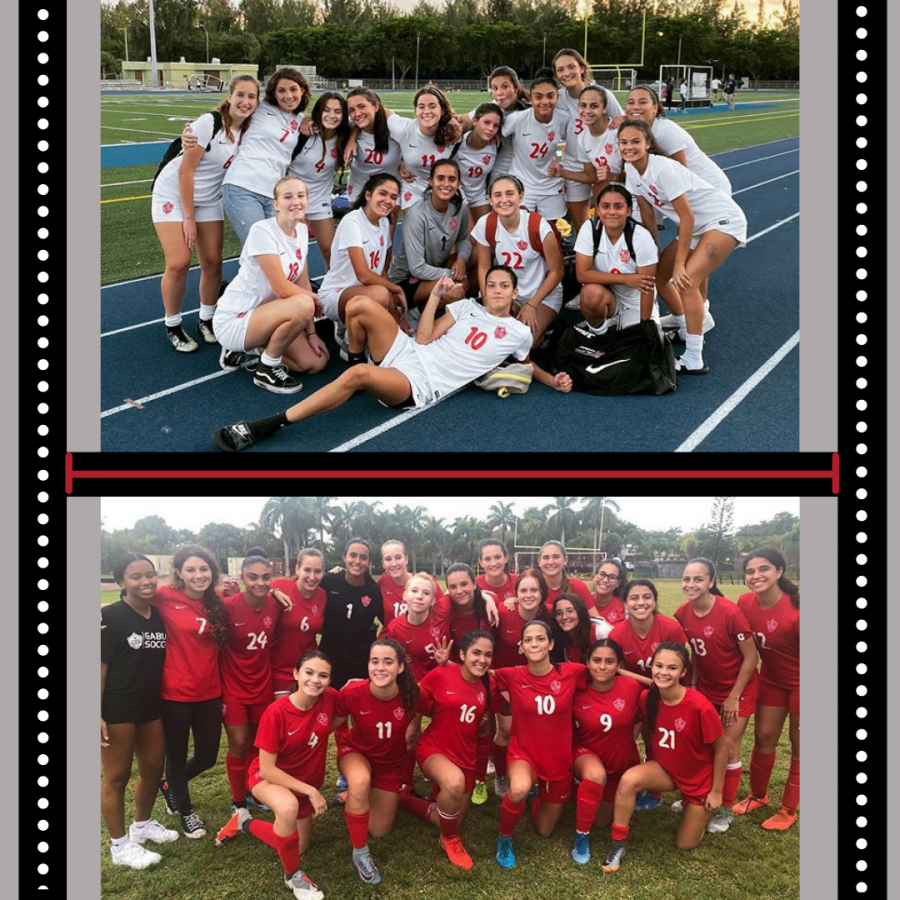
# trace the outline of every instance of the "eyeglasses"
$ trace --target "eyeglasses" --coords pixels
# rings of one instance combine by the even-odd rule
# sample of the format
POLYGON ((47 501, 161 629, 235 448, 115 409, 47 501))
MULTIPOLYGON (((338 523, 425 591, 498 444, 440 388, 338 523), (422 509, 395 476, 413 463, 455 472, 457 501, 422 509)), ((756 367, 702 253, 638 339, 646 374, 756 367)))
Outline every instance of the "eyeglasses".
POLYGON ((558 610, 554 611, 555 618, 577 617, 578 613, 573 610, 558 610))
POLYGON ((601 581, 606 581, 615 582, 619 580, 619 576, 615 574, 600 573, 596 576, 596 580, 601 581))

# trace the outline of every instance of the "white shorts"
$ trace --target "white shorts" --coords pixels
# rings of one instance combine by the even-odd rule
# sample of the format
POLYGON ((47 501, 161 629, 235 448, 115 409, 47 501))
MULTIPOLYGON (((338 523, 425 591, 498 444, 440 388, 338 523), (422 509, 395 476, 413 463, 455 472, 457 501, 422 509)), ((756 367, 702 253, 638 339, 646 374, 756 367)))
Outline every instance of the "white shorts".
MULTIPOLYGON (((559 313, 562 307, 563 297, 563 288, 561 282, 542 300, 542 304, 551 308, 554 312, 559 313)), ((525 297, 517 299, 516 304, 520 306, 525 304, 530 298, 525 297)))
POLYGON ((536 211, 544 218, 552 222, 562 217, 567 213, 566 200, 562 190, 554 193, 536 196, 526 193, 521 204, 530 211, 536 211))
POLYGON ((249 321, 253 310, 236 313, 228 311, 223 311, 217 308, 213 320, 213 326, 218 343, 227 350, 246 352, 245 342, 249 321))
POLYGON ((565 198, 567 202, 578 202, 590 200, 592 195, 592 188, 590 184, 567 180, 565 183, 565 198))
POLYGON ((309 202, 305 217, 309 221, 333 218, 332 201, 333 184, 329 183, 323 183, 314 185, 307 185, 309 202))
POLYGON ((343 288, 336 291, 331 290, 325 291, 319 290, 318 296, 323 308, 323 315, 329 319, 337 323, 342 323, 339 313, 339 303, 341 295, 346 288, 343 288))
POLYGON ((702 235, 710 231, 718 231, 733 236, 738 242, 738 247, 745 247, 747 238, 747 221, 742 211, 738 209, 737 212, 727 213, 711 220, 698 228, 694 233, 691 243, 691 250, 696 248, 702 235))
MULTIPOLYGON (((615 316, 611 319, 611 323, 615 328, 619 330, 633 326, 640 322, 640 303, 634 304, 625 302, 617 297, 617 306, 615 316)), ((653 309, 651 315, 651 319, 659 321, 659 311, 657 299, 654 297, 653 309)))
MULTIPOLYGON (((180 200, 173 200, 169 198, 157 197, 154 193, 152 197, 151 214, 153 223, 178 222, 184 222, 184 214, 180 200)), ((224 220, 223 203, 220 199, 217 203, 203 206, 195 206, 194 213, 194 221, 198 223, 224 220)))
MULTIPOLYGON (((482 186, 481 192, 475 195, 470 198, 469 193, 463 190, 463 194, 465 198, 466 203, 470 208, 489 205, 489 200, 485 186, 482 186)), ((473 226, 473 223, 470 223, 470 230, 473 226)))
POLYGON ((390 348, 384 358, 378 365, 382 368, 393 368, 398 370, 406 377, 410 384, 412 399, 412 406, 407 408, 421 407, 435 401, 436 395, 423 362, 419 354, 415 340, 399 330, 390 348))

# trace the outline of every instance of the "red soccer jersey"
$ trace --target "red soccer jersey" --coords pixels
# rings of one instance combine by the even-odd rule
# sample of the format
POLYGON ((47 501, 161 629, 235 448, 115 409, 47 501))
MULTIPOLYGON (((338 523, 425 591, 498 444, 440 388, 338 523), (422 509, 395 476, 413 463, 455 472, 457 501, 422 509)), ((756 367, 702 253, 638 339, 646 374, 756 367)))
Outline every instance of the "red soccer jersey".
POLYGON ((340 735, 338 740, 364 755, 371 761, 387 765, 399 765, 403 763, 406 752, 406 731, 410 721, 400 694, 388 701, 379 700, 371 694, 370 681, 354 681, 343 687, 334 713, 338 716, 352 716, 353 722, 349 732, 340 735))
MULTIPOLYGON (((585 655, 582 653, 581 648, 577 643, 566 643, 566 657, 567 661, 577 663, 585 663, 588 661, 582 657, 585 655)), ((608 627, 603 623, 592 621, 590 627, 590 635, 589 640, 591 644, 595 641, 607 636, 608 627)))
MULTIPOLYGON (((624 658, 623 668, 646 677, 651 677, 652 657, 659 644, 669 641, 687 645, 687 639, 681 626, 676 620, 662 614, 656 614, 653 618, 653 623, 649 632, 645 638, 639 637, 632 624, 633 620, 629 619, 616 626, 609 635, 610 639, 617 641, 623 649, 624 658)), ((690 678, 687 671, 682 678, 683 683, 690 678)))
POLYGON ((327 599, 327 595, 321 587, 317 588, 310 599, 305 598, 298 588, 296 581, 290 578, 279 578, 272 581, 272 588, 282 590, 291 600, 294 606, 290 612, 282 608, 276 630, 274 643, 271 648, 270 659, 273 675, 282 680, 291 680, 298 660, 307 652, 317 648, 316 638, 322 627, 327 599))
POLYGON ((393 638, 402 646, 411 662, 412 671, 416 681, 420 681, 436 665, 434 659, 435 645, 450 634, 449 600, 443 598, 436 601, 426 620, 422 623, 417 625, 410 624, 405 616, 396 618, 381 632, 381 636, 393 638))
POLYGON ((271 699, 273 693, 270 649, 282 605, 269 593, 260 610, 251 610, 246 601, 244 592, 225 597, 224 603, 229 632, 229 642, 220 655, 222 694, 230 700, 248 704, 264 702, 271 699))
POLYGON ((642 720, 640 698, 644 689, 636 680, 624 676, 617 676, 610 691, 600 692, 591 687, 575 692, 573 711, 575 721, 574 746, 584 748, 594 753, 600 758, 611 777, 617 777, 627 769, 639 763, 640 759, 634 737, 634 724, 642 720))
MULTIPOLYGON (((699 799, 705 798, 711 789, 713 776, 714 741, 724 733, 720 717, 711 702, 698 691, 686 687, 684 698, 672 707, 660 701, 653 733, 651 737, 652 757, 670 776, 679 790, 686 795, 699 799)), ((640 697, 641 712, 646 716, 646 699, 649 692, 645 690, 640 697)))
POLYGON ((515 598, 516 594, 515 589, 516 576, 513 574, 508 574, 504 583, 500 587, 495 587, 489 584, 485 573, 476 577, 476 583, 482 590, 491 592, 496 598, 496 602, 498 606, 505 600, 509 598, 515 598))
POLYGON ((283 696, 268 706, 262 714, 255 741, 255 747, 277 755, 276 766, 291 776, 316 788, 320 788, 324 779, 329 734, 339 695, 334 689, 328 688, 309 710, 299 710, 291 700, 291 695, 283 696))
POLYGON ((597 612, 597 616, 601 618, 611 626, 614 626, 622 622, 627 618, 624 603, 620 598, 613 597, 606 606, 600 606, 597 602, 597 596, 593 594, 592 601, 593 605, 597 612))
POLYGON ((753 632, 761 658, 761 676, 767 681, 786 689, 798 689, 800 684, 799 610, 793 606, 788 595, 784 594, 778 603, 765 609, 760 605, 756 594, 752 592, 739 596, 738 605, 748 621, 753 632))
POLYGON ((219 697, 222 693, 219 669, 219 654, 212 635, 207 613, 202 600, 192 600, 180 591, 162 585, 157 590, 152 601, 159 611, 165 624, 167 638, 166 657, 163 669, 161 697, 165 700, 184 702, 199 702, 219 697))
MULTIPOLYGON (((397 586, 388 574, 384 573, 377 581, 382 594, 384 605, 384 614, 385 618, 383 624, 386 628, 394 619, 404 616, 408 608, 403 596, 405 585, 397 586)), ((445 594, 435 579, 435 600, 441 599, 445 594)))
POLYGON ((546 604, 548 609, 552 612, 553 603, 557 597, 564 593, 573 593, 578 595, 584 601, 586 608, 590 609, 593 605, 593 596, 587 586, 581 580, 574 578, 569 578, 569 588, 566 592, 562 587, 554 589, 550 587, 546 604))
POLYGON ((509 667, 523 665, 525 660, 520 648, 521 630, 530 620, 522 619, 517 607, 510 611, 502 604, 498 605, 499 624, 495 630, 496 640, 491 668, 509 667))
POLYGON ((457 607, 451 603, 450 635, 455 644, 451 649, 451 662, 459 662, 457 651, 460 639, 466 632, 474 630, 486 630, 490 632, 491 628, 486 619, 480 621, 474 612, 462 614, 457 611, 457 607))
MULTIPOLYGON (((723 597, 716 597, 712 608, 703 618, 697 615, 689 602, 682 604, 675 613, 676 620, 681 624, 694 652, 695 662, 699 669, 698 689, 715 704, 720 704, 726 700, 736 681, 744 659, 739 644, 752 638, 750 626, 737 604, 723 597)), ((755 671, 748 684, 757 678, 755 671)))
POLYGON ((419 738, 417 749, 420 758, 430 752, 441 753, 462 769, 474 769, 476 764, 476 746, 479 724, 487 708, 494 708, 495 696, 486 691, 482 678, 473 683, 466 680, 460 666, 436 667, 420 681, 420 697, 419 712, 431 716, 431 722, 419 738))
POLYGON ((553 781, 564 779, 571 771, 571 756, 566 749, 571 746, 573 729, 572 711, 575 691, 587 685, 587 669, 583 666, 564 661, 544 676, 533 676, 526 665, 497 669, 494 673, 498 690, 509 692, 512 720, 510 753, 526 757, 535 769, 535 773, 540 780, 553 781))

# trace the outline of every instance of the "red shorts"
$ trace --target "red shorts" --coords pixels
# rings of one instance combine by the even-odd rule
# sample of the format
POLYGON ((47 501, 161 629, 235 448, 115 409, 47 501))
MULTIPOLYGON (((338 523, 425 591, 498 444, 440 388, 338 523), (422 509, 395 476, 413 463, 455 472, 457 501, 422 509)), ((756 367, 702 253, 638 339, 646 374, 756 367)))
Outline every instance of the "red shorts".
MULTIPOLYGON (((604 787, 602 802, 613 803, 618 784, 623 772, 613 772, 607 771, 607 781, 604 787)), ((597 753, 581 745, 577 745, 573 747, 573 763, 578 757, 588 754, 599 757, 597 753)), ((638 760, 634 765, 640 764, 638 760)))
POLYGON ((256 703, 247 703, 243 701, 225 696, 222 696, 222 718, 223 724, 233 726, 259 723, 263 712, 272 702, 272 697, 256 703))
POLYGON ((281 678, 276 675, 273 675, 273 687, 274 693, 291 693, 297 690, 297 686, 296 682, 293 678, 287 679, 281 678))
MULTIPOLYGON (((759 686, 760 682, 758 678, 753 678, 745 687, 743 694, 739 697, 739 705, 738 716, 741 718, 748 718, 754 714, 758 702, 759 686)), ((723 700, 719 700, 708 695, 706 696, 714 705, 717 711, 721 714, 723 700)))
MULTIPOLYGON (((297 817, 299 819, 307 818, 313 815, 313 807, 307 796, 292 790, 292 792, 299 802, 297 817)), ((253 792, 253 787, 264 780, 259 770, 259 758, 255 757, 247 773, 247 789, 253 792)), ((300 773, 287 772, 291 775, 299 780, 303 780, 300 773)))
POLYGON ((759 681, 759 690, 757 700, 757 705, 787 708, 792 716, 800 716, 799 686, 793 689, 774 684, 761 677, 759 681))
MULTIPOLYGON (((470 794, 474 791, 476 779, 476 774, 474 769, 469 769, 458 766, 464 775, 464 794, 470 794)), ((419 767, 424 773, 423 763, 431 756, 441 752, 435 749, 427 748, 422 754, 417 751, 416 756, 419 767)), ((432 782, 432 799, 436 799, 440 789, 438 784, 432 782)))
POLYGON ((682 792, 681 795, 682 802, 683 804, 687 803, 701 807, 705 806, 705 797, 701 798, 696 797, 688 795, 682 792))
POLYGON ((398 765, 388 765, 372 760, 361 751, 336 737, 337 751, 337 761, 351 753, 357 753, 362 756, 368 761, 371 771, 370 787, 388 792, 399 793, 404 783, 402 763, 398 765))
POLYGON ((511 748, 507 755, 507 765, 520 760, 528 763, 539 786, 541 802, 552 803, 565 803, 572 794, 573 784, 573 776, 570 768, 569 773, 561 779, 553 780, 543 780, 539 779, 535 765, 529 757, 515 753, 511 748))

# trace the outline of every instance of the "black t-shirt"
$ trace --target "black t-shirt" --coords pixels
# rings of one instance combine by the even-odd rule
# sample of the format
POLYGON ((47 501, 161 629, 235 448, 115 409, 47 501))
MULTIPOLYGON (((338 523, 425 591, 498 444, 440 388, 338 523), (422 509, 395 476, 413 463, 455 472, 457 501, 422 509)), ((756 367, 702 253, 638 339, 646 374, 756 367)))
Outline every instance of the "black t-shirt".
POLYGON ((727 94, 733 94, 736 89, 736 80, 730 80, 725 83, 724 92, 727 94))
POLYGON ((123 600, 102 609, 102 620, 106 627, 101 633, 101 661, 108 666, 103 695, 101 714, 108 724, 148 722, 161 717, 161 687, 166 644, 166 629, 159 611, 151 606, 150 618, 144 618, 123 600))
POLYGON ((384 621, 383 600, 378 584, 368 576, 362 586, 348 584, 344 573, 328 574, 324 576, 321 586, 328 596, 325 610, 320 649, 329 656, 333 664, 332 687, 339 688, 350 678, 368 678, 368 649, 377 636, 375 620, 384 621))

